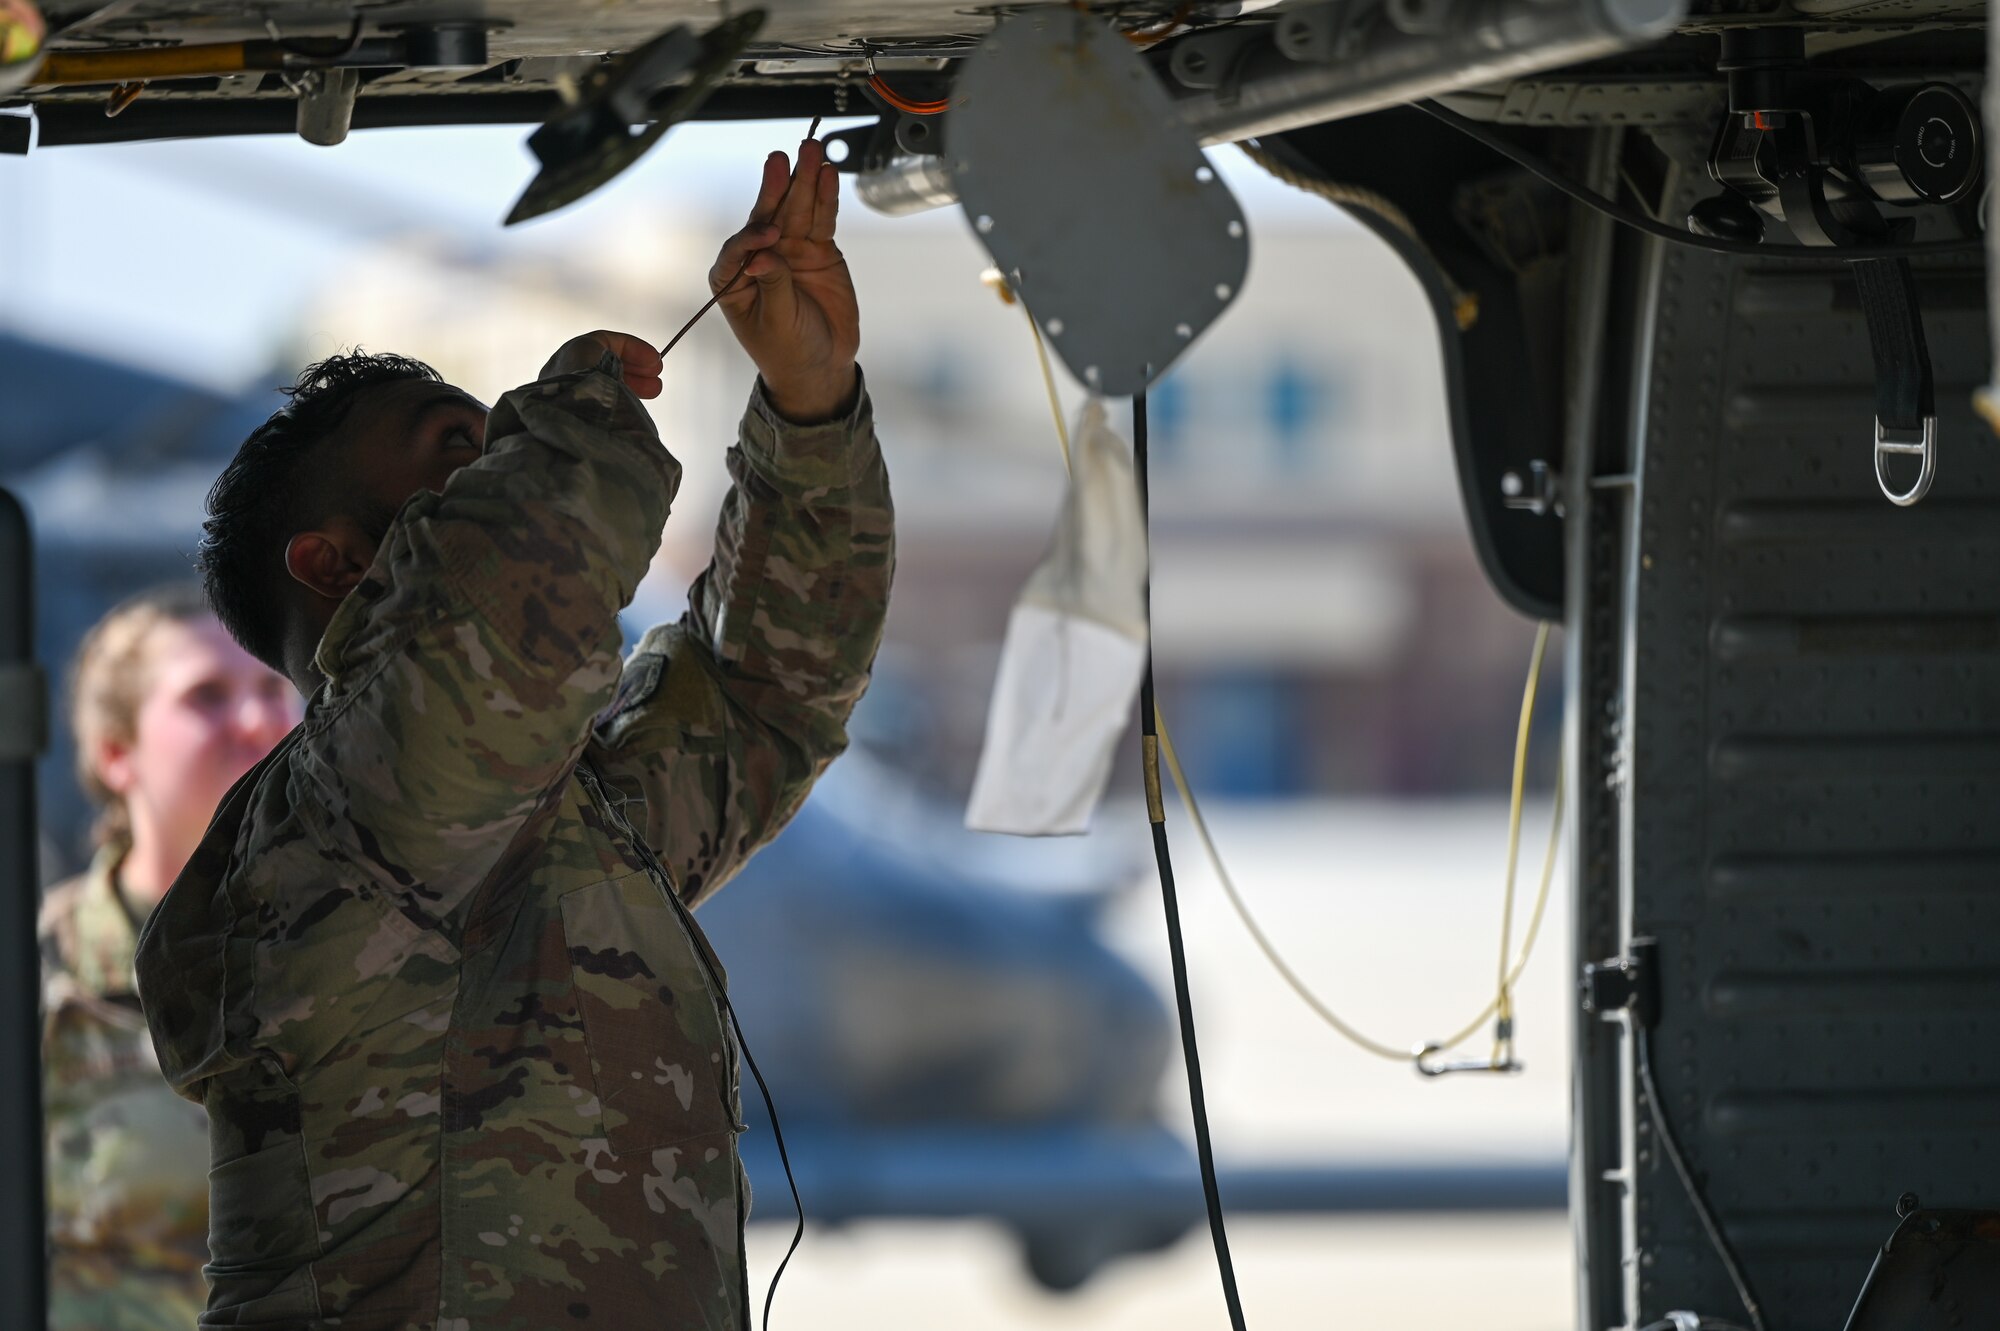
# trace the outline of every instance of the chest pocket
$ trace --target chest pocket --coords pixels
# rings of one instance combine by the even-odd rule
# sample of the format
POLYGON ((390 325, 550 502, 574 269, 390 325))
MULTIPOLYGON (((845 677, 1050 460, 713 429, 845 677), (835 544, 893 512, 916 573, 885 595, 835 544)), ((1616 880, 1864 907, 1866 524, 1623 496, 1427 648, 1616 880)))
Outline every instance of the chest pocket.
POLYGON ((608 1144, 617 1155, 647 1151, 738 1127, 731 1106, 728 1056, 717 1006, 695 948, 676 911, 646 872, 636 872, 568 893, 562 899, 563 926, 573 982, 608 1144))

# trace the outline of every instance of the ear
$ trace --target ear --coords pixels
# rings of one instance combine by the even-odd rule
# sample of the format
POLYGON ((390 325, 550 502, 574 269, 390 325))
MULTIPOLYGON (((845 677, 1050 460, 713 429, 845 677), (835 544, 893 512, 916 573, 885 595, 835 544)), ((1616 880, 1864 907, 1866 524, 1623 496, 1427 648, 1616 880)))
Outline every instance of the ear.
POLYGON ((287 545, 285 556, 287 572, 296 581, 317 595, 337 602, 345 597, 362 578, 375 557, 374 543, 351 518, 337 517, 328 520, 320 529, 295 534, 287 545))
POLYGON ((92 769, 105 789, 122 798, 128 795, 137 778, 132 758, 132 746, 107 739, 99 739, 94 744, 91 759, 92 769))

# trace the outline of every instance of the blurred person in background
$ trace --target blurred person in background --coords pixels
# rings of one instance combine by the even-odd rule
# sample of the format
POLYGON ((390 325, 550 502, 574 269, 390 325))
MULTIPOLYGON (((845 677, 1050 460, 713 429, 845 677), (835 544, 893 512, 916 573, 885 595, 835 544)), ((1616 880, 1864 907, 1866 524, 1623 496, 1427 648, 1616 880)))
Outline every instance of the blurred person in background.
POLYGON ((202 1109, 177 1097, 163 1078, 134 992, 133 961, 139 932, 195 847, 225 792, 296 724, 300 707, 289 682, 239 648, 207 608, 196 586, 171 585, 140 594, 113 609, 84 639, 72 669, 71 704, 80 782, 99 810, 94 860, 84 874, 49 890, 41 914, 45 1007, 45 1081, 51 1242, 50 1327, 60 1331, 188 1331, 206 1301, 201 1268, 207 1257, 207 1121, 202 1109))

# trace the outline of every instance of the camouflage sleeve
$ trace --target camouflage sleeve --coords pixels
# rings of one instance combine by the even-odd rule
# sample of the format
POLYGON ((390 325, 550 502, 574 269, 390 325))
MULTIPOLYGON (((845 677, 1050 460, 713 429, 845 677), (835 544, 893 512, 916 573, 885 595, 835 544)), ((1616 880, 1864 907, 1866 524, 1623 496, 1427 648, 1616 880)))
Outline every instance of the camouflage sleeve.
POLYGON ((79 890, 76 879, 48 889, 38 910, 37 935, 40 953, 43 1079, 44 1107, 50 1123, 76 1106, 71 1091, 75 1080, 76 1063, 60 1038, 61 1016, 80 988, 65 956, 75 950, 73 901, 79 890))
POLYGON ((325 680, 305 723, 294 772, 309 788, 293 804, 420 923, 445 923, 476 887, 549 791, 565 777, 620 678, 618 616, 653 557, 680 473, 640 402, 618 380, 610 357, 594 371, 549 378, 506 395, 489 416, 484 455, 454 474, 442 493, 421 492, 400 511, 367 575, 342 604, 318 649, 325 680))
POLYGON ((865 689, 882 633, 894 561, 891 499, 864 385, 849 416, 805 428, 777 417, 759 386, 728 459, 733 484, 722 506, 712 562, 690 589, 688 612, 678 623, 649 631, 628 662, 618 702, 599 726, 608 774, 644 795, 645 830, 691 906, 718 888, 795 814, 814 780, 846 746, 846 719, 865 689))

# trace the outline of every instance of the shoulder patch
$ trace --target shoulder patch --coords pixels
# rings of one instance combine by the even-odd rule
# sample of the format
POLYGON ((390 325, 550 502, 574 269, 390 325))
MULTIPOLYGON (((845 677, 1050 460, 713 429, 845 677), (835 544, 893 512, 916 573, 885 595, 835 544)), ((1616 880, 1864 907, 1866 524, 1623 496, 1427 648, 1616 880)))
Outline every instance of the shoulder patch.
POLYGON ((645 650, 628 661, 613 704, 601 714, 595 730, 601 740, 615 748, 643 729, 649 743, 672 736, 679 742, 715 737, 723 733, 727 720, 721 698, 697 651, 675 650, 675 635, 667 635, 663 650, 645 650))
POLYGON ((613 700, 598 717, 599 729, 615 728, 619 718, 634 709, 641 707, 657 693, 664 673, 664 658, 656 652, 646 652, 627 660, 613 700))

